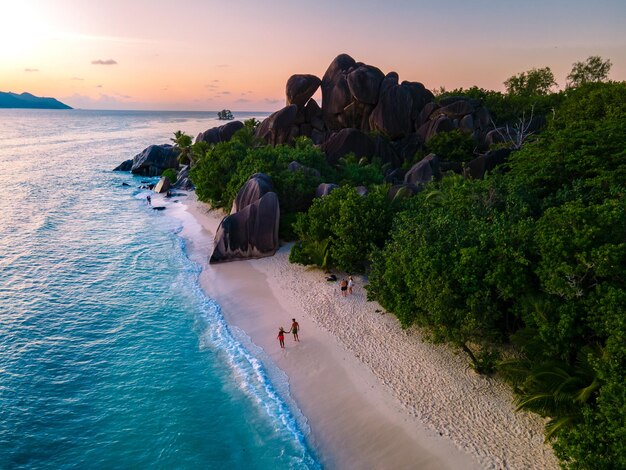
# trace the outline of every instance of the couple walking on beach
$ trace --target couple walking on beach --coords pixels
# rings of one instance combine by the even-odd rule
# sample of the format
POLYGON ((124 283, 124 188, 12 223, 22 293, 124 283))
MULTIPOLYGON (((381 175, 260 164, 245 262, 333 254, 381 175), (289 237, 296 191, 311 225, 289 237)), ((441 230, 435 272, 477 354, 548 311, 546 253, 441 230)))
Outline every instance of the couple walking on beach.
POLYGON ((294 341, 299 342, 299 338, 298 334, 300 329, 299 324, 293 317, 291 327, 289 331, 285 331, 283 327, 280 327, 277 338, 279 341, 281 349, 285 349, 284 342, 284 337, 285 333, 293 333, 294 341))

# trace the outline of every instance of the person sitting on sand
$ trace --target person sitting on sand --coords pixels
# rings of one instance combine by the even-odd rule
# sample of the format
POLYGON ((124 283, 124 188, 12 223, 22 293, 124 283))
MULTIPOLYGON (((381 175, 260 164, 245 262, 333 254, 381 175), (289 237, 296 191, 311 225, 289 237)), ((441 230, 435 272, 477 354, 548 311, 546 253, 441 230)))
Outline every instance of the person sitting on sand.
POLYGON ((342 279, 342 280, 340 283, 340 288, 342 296, 347 296, 347 292, 346 292, 348 287, 348 283, 346 279, 342 279))
POLYGON ((348 286, 348 294, 352 296, 354 284, 353 278, 351 275, 349 278, 347 288, 348 286))
POLYGON ((298 341, 299 343, 298 331, 299 333, 299 323, 293 317, 290 332, 293 333, 294 341, 298 341))
POLYGON ((285 331, 282 326, 281 328, 280 326, 279 330, 277 338, 278 338, 280 345, 281 349, 284 349, 284 335, 285 331))

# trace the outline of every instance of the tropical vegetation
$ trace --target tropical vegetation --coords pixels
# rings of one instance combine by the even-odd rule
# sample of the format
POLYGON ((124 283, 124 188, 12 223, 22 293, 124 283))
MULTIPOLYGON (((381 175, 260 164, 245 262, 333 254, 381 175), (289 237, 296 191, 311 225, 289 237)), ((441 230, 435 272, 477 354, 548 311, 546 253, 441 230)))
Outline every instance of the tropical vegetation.
MULTIPOLYGON (((415 196, 404 190, 391 192, 383 177, 391 171, 389 163, 346 156, 336 165, 328 165, 324 153, 308 139, 298 138, 293 145, 268 146, 254 138, 254 123, 249 123, 229 141, 215 145, 193 144, 188 152, 194 164, 190 173, 200 199, 228 210, 239 188, 253 173, 264 172, 272 177, 281 205, 281 236, 294 241, 290 261, 369 275, 368 296, 398 317, 402 326, 420 325, 432 341, 450 343, 465 352, 476 372, 503 376, 516 391, 518 409, 532 411, 546 418, 546 435, 565 468, 626 469, 626 83, 607 81, 610 61, 592 57, 574 65, 565 90, 553 92, 556 82, 549 67, 519 73, 506 81, 506 93, 476 88, 441 91, 439 96, 460 95, 480 100, 491 112, 494 127, 535 120, 534 130, 518 143, 505 165, 478 181, 450 173, 422 187, 415 196), (335 182, 340 186, 325 197, 315 198, 315 189, 321 182, 335 182), (295 170, 289 166, 294 161, 301 165, 295 170)), ((476 155, 473 141, 461 132, 449 132, 430 139, 421 153, 432 151, 462 165, 476 155)), ((406 168, 422 155, 416 155, 401 164, 406 168)))

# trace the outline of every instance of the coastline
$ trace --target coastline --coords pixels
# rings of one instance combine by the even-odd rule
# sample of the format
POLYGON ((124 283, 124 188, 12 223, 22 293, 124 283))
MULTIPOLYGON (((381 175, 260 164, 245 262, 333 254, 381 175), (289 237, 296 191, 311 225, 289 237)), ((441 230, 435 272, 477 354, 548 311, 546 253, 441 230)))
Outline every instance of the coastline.
POLYGON ((558 468, 558 463, 549 446, 543 443, 543 421, 535 415, 513 412, 513 394, 505 383, 478 375, 469 369, 464 358, 446 346, 426 343, 417 329, 402 330, 393 315, 376 313, 381 308, 376 302, 366 302, 363 278, 357 278, 354 296, 342 298, 336 283, 327 283, 321 271, 288 263, 289 246, 283 246, 273 257, 213 265, 207 265, 213 236, 224 214, 198 201, 194 193, 190 192, 179 204, 169 204, 172 214, 184 223, 180 235, 185 240, 190 258, 201 265, 200 285, 207 294, 219 303, 227 323, 244 331, 288 377, 291 395, 306 418, 311 430, 308 440, 318 452, 322 465, 329 468, 558 468), (289 334, 286 338, 286 350, 281 350, 275 337, 279 325, 289 328, 292 316, 301 324, 301 343, 295 343, 289 334))

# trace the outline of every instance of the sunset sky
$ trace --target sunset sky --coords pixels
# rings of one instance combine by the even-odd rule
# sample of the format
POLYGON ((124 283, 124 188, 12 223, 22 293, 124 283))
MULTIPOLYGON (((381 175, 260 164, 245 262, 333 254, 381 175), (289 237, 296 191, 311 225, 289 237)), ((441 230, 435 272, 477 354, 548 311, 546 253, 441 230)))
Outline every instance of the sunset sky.
POLYGON ((334 56, 346 52, 358 61, 377 66, 386 73, 395 69, 401 80, 420 81, 429 89, 477 86, 503 91, 502 82, 512 75, 536 67, 550 66, 562 88, 573 63, 597 54, 614 62, 609 78, 626 81, 626 1, 532 0, 522 1, 496 0, 387 0, 318 0, 310 3, 293 0, 254 1, 244 0, 0 0, 0 91, 29 92, 41 96, 53 96, 74 107, 101 109, 137 109, 273 111, 284 103, 284 86, 290 74, 307 72, 321 77, 334 56))

